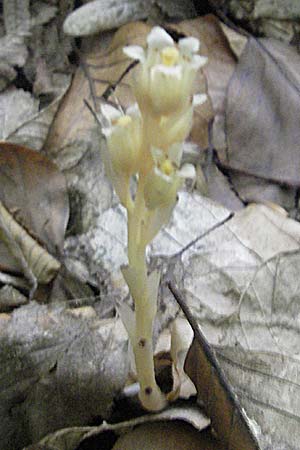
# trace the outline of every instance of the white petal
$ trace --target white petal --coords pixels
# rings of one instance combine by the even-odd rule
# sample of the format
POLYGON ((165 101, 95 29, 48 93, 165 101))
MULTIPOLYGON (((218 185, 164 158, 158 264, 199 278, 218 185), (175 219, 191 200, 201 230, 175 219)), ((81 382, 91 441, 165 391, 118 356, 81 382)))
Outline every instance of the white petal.
POLYGON ((155 26, 148 35, 147 37, 147 41, 149 48, 153 49, 157 49, 159 50, 165 47, 174 45, 174 42, 171 36, 162 28, 158 26, 155 26))
POLYGON ((151 147, 151 153, 155 166, 156 166, 161 162, 164 160, 165 156, 164 157, 164 152, 160 149, 155 147, 151 147))
POLYGON ((177 172, 177 175, 182 178, 191 178, 191 179, 195 178, 196 174, 195 167, 191 164, 184 164, 181 169, 177 172))
POLYGON ((195 107, 204 103, 207 101, 207 95, 205 94, 197 94, 193 96, 193 98, 192 103, 194 107, 195 107))
POLYGON ((101 107, 100 107, 102 115, 106 118, 105 119, 111 122, 119 118, 122 114, 118 109, 114 107, 109 104, 101 104, 101 107))
POLYGON ((139 107, 137 103, 136 102, 130 106, 126 109, 126 115, 134 116, 135 117, 139 117, 141 115, 139 107))
POLYGON ((129 57, 138 61, 143 62, 145 61, 145 53, 143 48, 139 46, 135 45, 131 45, 133 46, 126 46, 123 48, 123 52, 129 57))
POLYGON ((172 183, 173 180, 171 176, 167 175, 161 171, 156 167, 154 169, 155 176, 156 175, 161 178, 168 183, 172 183))
POLYGON ((157 74, 163 74, 167 76, 167 77, 171 77, 175 78, 180 79, 182 75, 182 66, 178 65, 174 66, 166 66, 162 64, 158 64, 152 68, 151 71, 151 78, 152 78, 157 74))
POLYGON ((171 145, 168 151, 168 156, 171 161, 178 167, 180 166, 181 158, 182 158, 183 148, 182 144, 176 143, 172 145, 171 145))
POLYGON ((201 67, 205 65, 207 63, 208 59, 207 57, 198 55, 194 55, 190 64, 193 69, 197 70, 201 67))
POLYGON ((193 37, 188 37, 186 38, 180 39, 178 45, 181 53, 186 54, 190 54, 198 52, 200 47, 200 43, 198 39, 193 37))
POLYGON ((101 130, 103 135, 107 138, 112 134, 113 128, 114 127, 103 127, 101 130))

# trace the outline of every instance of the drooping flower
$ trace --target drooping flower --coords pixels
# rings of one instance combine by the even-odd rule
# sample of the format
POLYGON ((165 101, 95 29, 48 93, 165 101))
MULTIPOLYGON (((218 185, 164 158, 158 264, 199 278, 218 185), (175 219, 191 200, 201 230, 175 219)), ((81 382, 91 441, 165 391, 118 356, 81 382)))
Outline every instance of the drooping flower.
POLYGON ((196 54, 199 49, 199 43, 198 39, 190 37, 179 40, 178 47, 168 33, 160 27, 154 27, 147 37, 147 47, 146 52, 142 47, 136 46, 129 46, 124 48, 124 53, 131 58, 139 60, 141 64, 140 70, 135 79, 133 89, 141 110, 147 110, 156 115, 167 115, 186 108, 190 104, 193 85, 197 70, 206 63, 207 58, 196 54))
POLYGON ((152 148, 152 155, 154 163, 154 166, 151 172, 147 176, 144 190, 144 194, 146 207, 150 210, 166 205, 166 206, 175 204, 177 192, 182 183, 185 178, 194 178, 195 174, 195 167, 191 164, 184 164, 181 168, 180 166, 182 154, 182 144, 175 144, 170 147, 167 154, 160 149, 156 148, 152 148))
POLYGON ((123 174, 129 177, 138 171, 141 163, 142 127, 142 119, 137 104, 135 104, 127 109, 125 113, 109 105, 101 105, 101 111, 107 124, 102 129, 102 133, 106 136, 108 151, 108 157, 111 163, 111 169, 117 174, 123 174))

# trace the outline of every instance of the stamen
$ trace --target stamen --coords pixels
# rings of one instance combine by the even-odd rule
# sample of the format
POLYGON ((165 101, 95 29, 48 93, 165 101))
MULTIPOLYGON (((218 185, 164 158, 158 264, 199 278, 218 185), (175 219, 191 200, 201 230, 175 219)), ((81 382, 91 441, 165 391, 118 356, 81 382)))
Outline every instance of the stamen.
POLYGON ((165 173, 164 174, 169 176, 170 175, 174 173, 174 167, 172 163, 169 159, 167 159, 161 164, 160 168, 161 172, 165 173))
POLYGON ((165 47, 161 52, 161 59, 163 64, 167 66, 172 66, 176 64, 178 62, 179 58, 179 51, 174 47, 165 47))
POLYGON ((116 125, 123 127, 125 127, 129 125, 132 121, 132 117, 128 115, 124 115, 124 116, 119 117, 116 122, 116 125))

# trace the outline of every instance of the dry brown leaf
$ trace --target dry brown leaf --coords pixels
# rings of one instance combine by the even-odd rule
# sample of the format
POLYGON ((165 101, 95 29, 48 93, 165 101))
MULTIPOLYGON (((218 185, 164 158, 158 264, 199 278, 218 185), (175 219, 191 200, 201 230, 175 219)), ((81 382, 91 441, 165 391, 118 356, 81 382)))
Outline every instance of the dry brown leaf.
POLYGON ((1 142, 0 145, 0 182, 1 186, 0 199, 8 210, 15 215, 18 220, 29 232, 46 246, 50 252, 56 253, 62 250, 64 240, 64 236, 69 214, 69 210, 65 179, 54 164, 44 156, 28 148, 13 144, 1 142))
MULTIPOLYGON (((189 425, 193 431, 190 434, 198 436, 204 440, 209 441, 209 437, 205 430, 209 425, 209 420, 196 405, 182 405, 175 407, 173 406, 159 413, 147 414, 127 421, 111 424, 104 422, 101 426, 79 427, 75 427, 63 429, 48 435, 37 444, 27 447, 26 450, 43 450, 55 448, 55 450, 73 450, 77 449, 79 444, 88 445, 92 442, 97 443, 99 450, 103 444, 108 445, 107 432, 109 434, 111 445, 116 441, 118 436, 131 431, 133 427, 136 427, 144 424, 157 423, 178 423, 183 424, 183 428, 189 425)), ((139 450, 143 450, 142 446, 139 450)), ((195 449, 193 447, 188 450, 195 449)))
POLYGON ((300 387, 299 352, 299 310, 298 306, 299 290, 298 278, 300 263, 299 253, 300 231, 300 224, 272 208, 262 205, 250 205, 245 209, 235 214, 232 219, 183 253, 184 273, 184 288, 186 301, 206 337, 217 353, 218 360, 247 415, 263 449, 297 449, 300 435, 299 422, 300 387), (240 306, 239 314, 234 314, 240 306))
POLYGON ((22 89, 16 89, 11 87, 0 95, 0 136, 1 140, 8 140, 10 136, 16 132, 24 123, 29 121, 34 115, 38 114, 39 104, 38 100, 33 97, 29 92, 26 92, 22 89))
POLYGON ((47 284, 54 278, 60 268, 60 263, 30 236, 13 218, 0 201, 0 236, 1 240, 0 245, 1 254, 0 261, 0 266, 2 270, 12 272, 17 272, 21 271, 28 280, 33 291, 36 287, 36 283, 47 284))
POLYGON ((177 421, 176 423, 172 422, 149 423, 139 426, 132 431, 130 431, 119 439, 112 449, 113 450, 172 450, 176 449, 185 450, 225 450, 223 446, 210 435, 204 432, 199 433, 189 425, 183 422, 177 421))
MULTIPOLYGON (((117 31, 108 48, 103 48, 100 42, 89 54, 83 56, 84 66, 88 72, 91 78, 93 95, 99 100, 109 86, 114 86, 119 80, 132 62, 128 60, 123 53, 122 48, 124 45, 135 44, 140 45, 151 27, 139 22, 130 25, 126 25, 117 31)), ((86 76, 86 72, 81 67, 77 70, 70 89, 65 97, 60 109, 53 124, 46 146, 46 152, 57 154, 59 150, 73 142, 77 139, 82 140, 87 130, 94 127, 95 123, 94 119, 83 101, 86 100, 93 104, 89 82, 86 76)), ((123 98, 120 98, 120 102, 123 103, 123 98)), ((97 108, 101 103, 97 103, 97 108)))
MULTIPOLYGON (((109 417, 115 395, 123 388, 128 373, 127 344, 127 335, 120 321, 115 319, 99 320, 96 314, 87 314, 86 310, 77 315, 60 305, 45 306, 33 302, 17 309, 10 316, 10 321, 0 316, 0 403, 0 449, 20 449, 29 443, 36 442, 48 433, 53 432, 61 428, 74 426, 73 437, 78 435, 78 425, 85 425, 99 416, 105 418, 109 417)), ((70 448, 57 446, 55 448, 70 448)), ((34 444, 33 449, 39 448, 34 444)))
POLYGON ((4 285, 0 290, 0 314, 3 313, 9 312, 14 309, 14 308, 19 307, 27 303, 28 299, 19 291, 12 286, 8 285, 4 285))
POLYGON ((198 394, 199 400, 203 402, 205 411, 210 418, 212 427, 225 448, 229 448, 233 450, 259 450, 259 446, 249 426, 248 419, 238 402, 222 371, 213 351, 187 307, 183 298, 175 286, 170 283, 170 289, 182 308, 194 331, 194 339, 191 347, 188 353, 185 365, 185 370, 195 384, 198 394))
POLYGON ((247 43, 248 39, 245 35, 240 33, 221 22, 220 24, 221 28, 227 39, 231 49, 236 57, 239 58, 241 55, 247 43))
POLYGON ((300 183, 300 169, 299 146, 300 137, 299 118, 300 82, 299 72, 300 62, 300 56, 288 46, 280 44, 281 52, 275 53, 273 48, 265 41, 263 45, 254 39, 250 39, 241 57, 234 75, 229 85, 226 115, 227 154, 222 156, 224 165, 250 175, 254 175, 263 179, 298 187, 300 183), (282 52, 286 57, 279 56, 282 52))
MULTIPOLYGON (((223 133, 226 91, 230 78, 234 70, 236 63, 235 57, 222 30, 219 20, 212 14, 192 20, 183 22, 171 27, 178 32, 197 37, 200 41, 201 45, 200 50, 202 54, 208 57, 208 63, 204 66, 203 71, 207 81, 208 94, 211 99, 214 112, 214 141, 224 142, 223 133)), ((196 134, 195 141, 199 138, 196 134)), ((201 123, 195 126, 201 127, 201 123)), ((205 119, 212 119, 211 116, 205 119)), ((210 114, 207 110, 205 114, 210 114)), ((205 112, 204 107, 201 111, 205 112)), ((204 148, 208 147, 205 144, 204 148)))

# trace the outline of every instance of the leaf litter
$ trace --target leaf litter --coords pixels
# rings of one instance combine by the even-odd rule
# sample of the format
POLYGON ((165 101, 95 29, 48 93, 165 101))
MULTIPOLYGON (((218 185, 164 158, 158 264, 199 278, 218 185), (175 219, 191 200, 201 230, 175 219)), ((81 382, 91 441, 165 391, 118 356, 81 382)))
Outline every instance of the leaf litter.
MULTIPOLYGON (((169 263, 180 276, 178 281, 186 296, 187 303, 216 353, 230 383, 237 390, 239 398, 250 420, 254 421, 253 430, 261 429, 266 437, 264 441, 259 432, 261 448, 267 449, 269 444, 278 450, 282 442, 289 448, 294 448, 298 439, 299 419, 298 341, 297 290, 294 281, 297 277, 299 237, 299 225, 271 207, 251 205, 231 218, 231 211, 198 194, 183 191, 171 223, 156 240, 150 251, 153 263, 163 266, 169 263), (287 394, 283 400, 281 393, 283 389, 287 394)), ((82 216, 74 217, 74 234, 67 239, 65 246, 69 258, 76 260, 79 251, 81 266, 86 271, 86 279, 95 279, 99 267, 109 274, 110 292, 114 299, 123 300, 125 293, 118 267, 123 257, 126 237, 124 213, 113 195, 102 170, 98 151, 99 141, 88 113, 81 100, 89 99, 89 82, 78 70, 71 89, 63 101, 43 152, 54 159, 67 176, 68 186, 73 189, 74 210, 88 199, 92 202, 81 209, 82 216), (86 174, 93 166, 97 167, 95 180, 90 180, 92 172, 86 174)), ((51 423, 44 414, 48 410, 48 404, 41 403, 41 422, 34 411, 38 397, 45 393, 45 387, 37 382, 36 375, 57 381, 58 358, 61 353, 59 348, 45 365, 36 371, 20 389, 21 397, 32 382, 34 387, 23 410, 16 412, 22 417, 30 417, 31 432, 21 430, 30 439, 39 439, 44 434, 65 425, 55 411, 56 405, 51 409, 51 423)), ((67 322, 66 315, 57 316, 56 305, 50 315, 35 303, 16 310, 11 317, 21 317, 16 321, 3 316, 0 322, 11 328, 11 336, 16 332, 15 323, 25 323, 22 314, 37 315, 38 323, 31 318, 28 322, 42 324, 47 328, 36 328, 36 338, 54 325, 52 337, 55 343, 56 324, 67 322)), ((109 76, 116 75, 113 79, 117 84, 128 63, 121 60, 112 71, 111 66, 115 57, 107 54, 110 73, 106 73, 103 63, 97 95, 101 95, 109 85, 109 76)), ((90 308, 75 322, 84 328, 82 338, 90 335, 90 325, 98 320, 94 315, 94 309, 90 308)), ((71 381, 67 391, 68 401, 80 393, 90 395, 84 387, 71 381)), ((127 85, 130 80, 130 71, 123 81, 123 95, 120 82, 115 90, 123 102, 129 101, 127 85)), ((173 304, 169 313, 158 318, 158 328, 162 329, 179 312, 173 304)), ((229 71, 234 69, 234 59, 228 52, 230 63, 220 93, 227 88, 229 71)), ((146 26, 139 24, 131 29, 137 39, 143 39, 138 30, 146 26)), ((11 426, 11 437, 19 425, 18 421, 8 424, 6 418, 3 427, 11 426)), ((187 34, 193 34, 197 21, 189 26, 187 21, 184 26, 187 34)), ((83 366, 74 355, 72 374, 83 366)), ((83 340, 78 351, 96 348, 83 340)), ((213 94, 215 76, 213 72, 207 90, 213 94)), ((63 379, 67 380, 71 373, 64 361, 63 379)), ((197 142, 201 149, 208 145, 208 133, 205 140, 197 142)), ((66 342, 66 348, 75 348, 62 336, 61 342, 66 342)), ((91 357, 91 362, 98 358, 98 348, 91 357)), ((125 27, 123 31, 127 39, 130 26, 125 27)), ((26 337, 20 335, 16 341, 22 343, 26 337)), ((113 329, 117 322, 114 318, 109 324, 113 329)), ((73 323, 67 331, 72 337, 73 323)), ((74 411, 75 417, 80 409, 79 403, 74 411)), ((117 336, 113 333, 110 337, 114 343, 117 336)), ((121 345, 127 346, 126 335, 121 345)), ((249 152, 247 163, 253 162, 249 152)), ((9 397, 13 405, 16 397, 9 397)), ((225 97, 223 92, 220 112, 225 97)), ((205 18, 199 21, 205 27, 205 18)), ((20 358, 26 357, 21 349, 20 358)), ((206 21, 211 26, 213 18, 206 21)), ((105 342, 103 354, 107 355, 105 342)), ((40 353, 43 358, 43 342, 40 353)), ((22 435, 16 436, 22 443, 22 435)), ((116 394, 113 387, 111 398, 116 394)), ((122 38, 117 47, 123 45, 122 38)), ((31 350, 26 354, 35 355, 31 350)), ((247 117, 243 125, 247 126, 247 117)))

